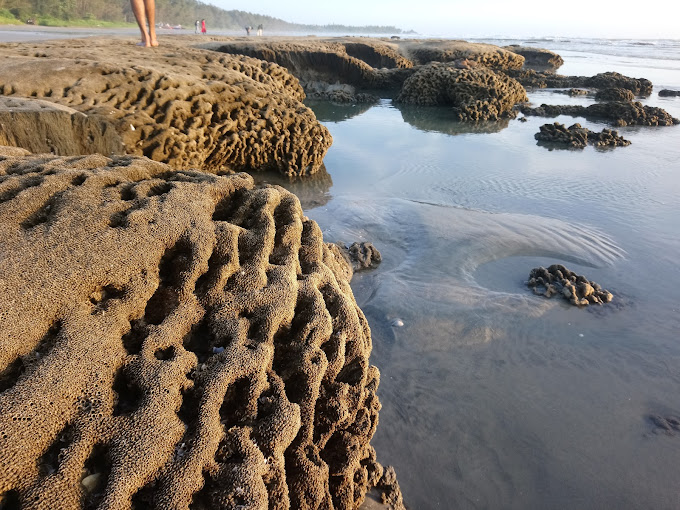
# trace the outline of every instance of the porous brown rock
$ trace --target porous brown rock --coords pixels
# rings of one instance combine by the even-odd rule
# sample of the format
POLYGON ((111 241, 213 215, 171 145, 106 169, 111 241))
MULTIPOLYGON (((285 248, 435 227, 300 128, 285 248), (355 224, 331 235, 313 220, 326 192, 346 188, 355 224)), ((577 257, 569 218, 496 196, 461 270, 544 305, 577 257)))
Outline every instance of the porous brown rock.
POLYGON ((527 100, 526 91, 518 82, 502 73, 497 73, 487 68, 459 69, 450 64, 434 63, 421 67, 405 82, 401 91, 394 101, 398 103, 429 106, 440 105, 452 106, 454 115, 460 120, 472 121, 483 120, 495 120, 512 116, 514 104, 527 100))
POLYGON ((0 44, 0 94, 18 98, 38 98, 84 113, 92 124, 103 122, 115 129, 128 154, 141 155, 170 164, 176 169, 201 168, 212 170, 254 170, 272 168, 288 175, 310 175, 319 168, 332 139, 326 128, 317 122, 312 111, 301 103, 305 96, 296 78, 279 66, 243 56, 231 56, 193 48, 177 38, 166 38, 157 51, 140 48, 130 42, 107 39, 87 39, 45 44, 0 44))
POLYGON ((634 93, 628 89, 616 88, 607 88, 598 90, 595 96, 596 100, 601 101, 606 101, 629 102, 634 101, 635 97, 634 93))
POLYGON ((524 68, 543 69, 556 69, 563 65, 564 61, 561 56, 556 53, 546 49, 522 46, 518 45, 510 45, 502 47, 505 49, 524 57, 524 68))
POLYGON ((358 86, 369 85, 374 81, 375 71, 368 63, 347 53, 344 46, 341 42, 333 40, 285 40, 280 41, 247 39, 242 40, 223 41, 211 43, 203 46, 218 52, 236 55, 245 55, 258 59, 275 63, 285 68, 301 82, 303 87, 309 82, 324 82, 329 84, 340 83, 358 86))
POLYGON ((380 404, 376 395, 380 372, 369 363, 372 334, 349 286, 350 266, 325 243, 318 225, 304 217, 297 197, 277 186, 255 187, 249 175, 220 176, 191 170, 176 171, 164 164, 130 156, 108 158, 98 155, 73 157, 0 155, 0 372, 0 501, 24 510, 191 508, 355 509, 384 473, 369 442, 377 426, 380 404))
POLYGON ((424 65, 433 62, 450 62, 464 60, 472 61, 481 66, 497 69, 521 69, 525 61, 524 57, 506 49, 494 45, 482 43, 472 43, 460 40, 425 39, 400 40, 398 44, 401 52, 416 64, 424 65))
POLYGON ((651 126, 669 126, 680 124, 680 121, 661 108, 643 105, 639 102, 603 102, 587 106, 577 105, 551 105, 543 104, 539 107, 533 107, 526 105, 518 105, 519 110, 524 114, 532 116, 555 117, 559 115, 567 115, 575 117, 584 117, 590 120, 605 120, 619 127, 636 125, 651 126))
POLYGON ((662 97, 680 97, 680 91, 675 90, 663 89, 659 91, 658 95, 662 97))
POLYGON ((354 242, 349 246, 339 243, 337 246, 340 252, 351 266, 354 272, 360 271, 373 268, 380 264, 382 260, 382 256, 376 247, 371 242, 354 242))
POLYGON ((619 135, 617 131, 610 130, 605 128, 600 132, 595 132, 583 127, 578 122, 567 128, 562 124, 556 122, 553 124, 547 124, 540 126, 540 131, 535 135, 535 139, 543 142, 556 143, 565 145, 576 148, 585 148, 588 144, 600 147, 611 146, 627 146, 632 143, 619 135))
POLYGON ((517 80, 525 87, 538 88, 587 88, 598 89, 619 88, 629 90, 636 96, 647 96, 651 94, 653 87, 652 82, 644 78, 631 78, 615 72, 600 73, 591 77, 581 76, 569 76, 559 75, 549 71, 542 72, 529 69, 510 69, 503 71, 517 80))
POLYGON ((96 116, 92 117, 71 108, 43 100, 14 97, 0 96, 0 145, 20 147, 35 153, 53 153, 59 155, 80 155, 97 153, 109 155, 126 153, 120 136, 113 125, 104 118, 96 116))
POLYGON ((553 264, 549 268, 539 267, 531 270, 527 284, 535 294, 544 296, 548 298, 558 294, 577 306, 586 306, 590 304, 601 304, 611 302, 614 296, 598 284, 589 280, 582 275, 578 275, 559 264, 553 264))

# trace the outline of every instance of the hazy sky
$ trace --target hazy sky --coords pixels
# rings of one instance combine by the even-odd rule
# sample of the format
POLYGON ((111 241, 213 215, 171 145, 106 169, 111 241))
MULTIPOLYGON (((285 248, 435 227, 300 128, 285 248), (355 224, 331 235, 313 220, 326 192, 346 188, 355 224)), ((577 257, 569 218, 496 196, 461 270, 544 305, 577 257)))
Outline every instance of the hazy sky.
POLYGON ((680 2, 676 0, 593 0, 575 3, 538 0, 354 0, 311 1, 307 0, 203 0, 228 10, 234 9, 273 16, 288 21, 308 24, 393 25, 403 29, 413 29, 422 34, 465 37, 502 35, 511 36, 566 36, 644 38, 680 38, 680 2))

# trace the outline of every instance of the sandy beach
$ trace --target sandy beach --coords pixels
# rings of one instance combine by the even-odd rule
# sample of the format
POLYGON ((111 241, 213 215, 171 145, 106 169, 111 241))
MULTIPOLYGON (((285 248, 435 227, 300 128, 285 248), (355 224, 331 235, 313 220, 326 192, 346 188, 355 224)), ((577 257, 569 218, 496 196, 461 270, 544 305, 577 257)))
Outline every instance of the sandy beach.
POLYGON ((138 48, 136 30, 0 28, 0 257, 3 329, 0 346, 0 508, 405 508, 673 508, 680 414, 674 402, 678 289, 673 283, 679 252, 677 225, 679 99, 659 90, 680 90, 680 61, 630 56, 640 50, 617 47, 617 58, 592 50, 585 41, 521 41, 480 41, 347 37, 246 37, 161 34, 159 48, 138 48))

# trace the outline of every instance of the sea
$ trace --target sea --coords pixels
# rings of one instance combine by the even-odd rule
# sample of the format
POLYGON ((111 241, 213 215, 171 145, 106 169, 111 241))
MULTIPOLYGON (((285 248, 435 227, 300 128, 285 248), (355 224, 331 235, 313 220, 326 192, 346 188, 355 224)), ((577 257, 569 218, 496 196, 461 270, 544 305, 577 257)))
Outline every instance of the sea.
MULTIPOLYGON (((308 102, 334 139, 319 177, 303 182, 280 182, 299 195, 306 215, 318 222, 329 242, 370 241, 382 252, 379 268, 355 274, 351 286, 371 326, 373 346, 371 361, 382 371, 379 395, 383 406, 373 443, 381 463, 394 466, 409 509, 680 509, 680 432, 659 428, 652 417, 680 417, 680 127, 618 127, 618 133, 633 143, 629 147, 569 149, 542 146, 533 138, 542 124, 558 121, 568 126, 576 122, 597 132, 610 125, 566 116, 477 124, 456 123, 448 108, 399 106, 386 98, 373 106, 308 102), (558 297, 535 296, 526 285, 531 268, 561 264, 608 289, 615 297, 611 304, 579 308, 558 297)), ((558 74, 590 76, 607 70, 652 80, 655 91, 641 103, 658 106, 680 119, 680 98, 659 97, 661 88, 680 90, 680 40, 540 39, 475 39, 471 41, 540 47, 558 52, 565 61, 558 74)), ((528 92, 531 104, 592 104, 592 96, 570 97, 547 88, 528 92)))

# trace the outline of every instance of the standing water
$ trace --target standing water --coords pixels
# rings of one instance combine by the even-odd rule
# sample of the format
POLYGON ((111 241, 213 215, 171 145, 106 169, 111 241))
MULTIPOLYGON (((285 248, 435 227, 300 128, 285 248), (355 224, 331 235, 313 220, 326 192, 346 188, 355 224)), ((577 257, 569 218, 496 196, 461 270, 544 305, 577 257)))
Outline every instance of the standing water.
MULTIPOLYGON (((383 405, 374 444, 381 462, 395 466, 407 505, 415 509, 439 508, 524 509, 680 508, 680 436, 660 433, 648 416, 680 414, 680 127, 634 127, 618 129, 633 145, 614 149, 550 150, 537 144, 533 136, 545 122, 579 123, 597 132, 608 125, 572 118, 512 120, 497 124, 465 125, 452 121, 446 108, 400 107, 385 99, 373 107, 310 104, 335 139, 325 161, 329 177, 292 190, 301 196, 307 215, 319 223, 327 241, 371 241, 383 254, 383 263, 377 270, 356 274, 351 285, 373 331, 373 362, 382 372, 379 395, 383 405), (579 309, 562 300, 534 296, 525 284, 531 268, 559 263, 601 284, 615 295, 612 304, 579 309)), ((588 75, 609 71, 653 80, 655 92, 643 103, 661 107, 680 118, 680 98, 659 98, 660 88, 680 89, 679 42, 565 40, 505 41, 496 44, 530 43, 559 52, 566 61, 559 74, 588 75)), ((591 104, 591 98, 572 98, 546 89, 528 93, 532 104, 591 104)))

